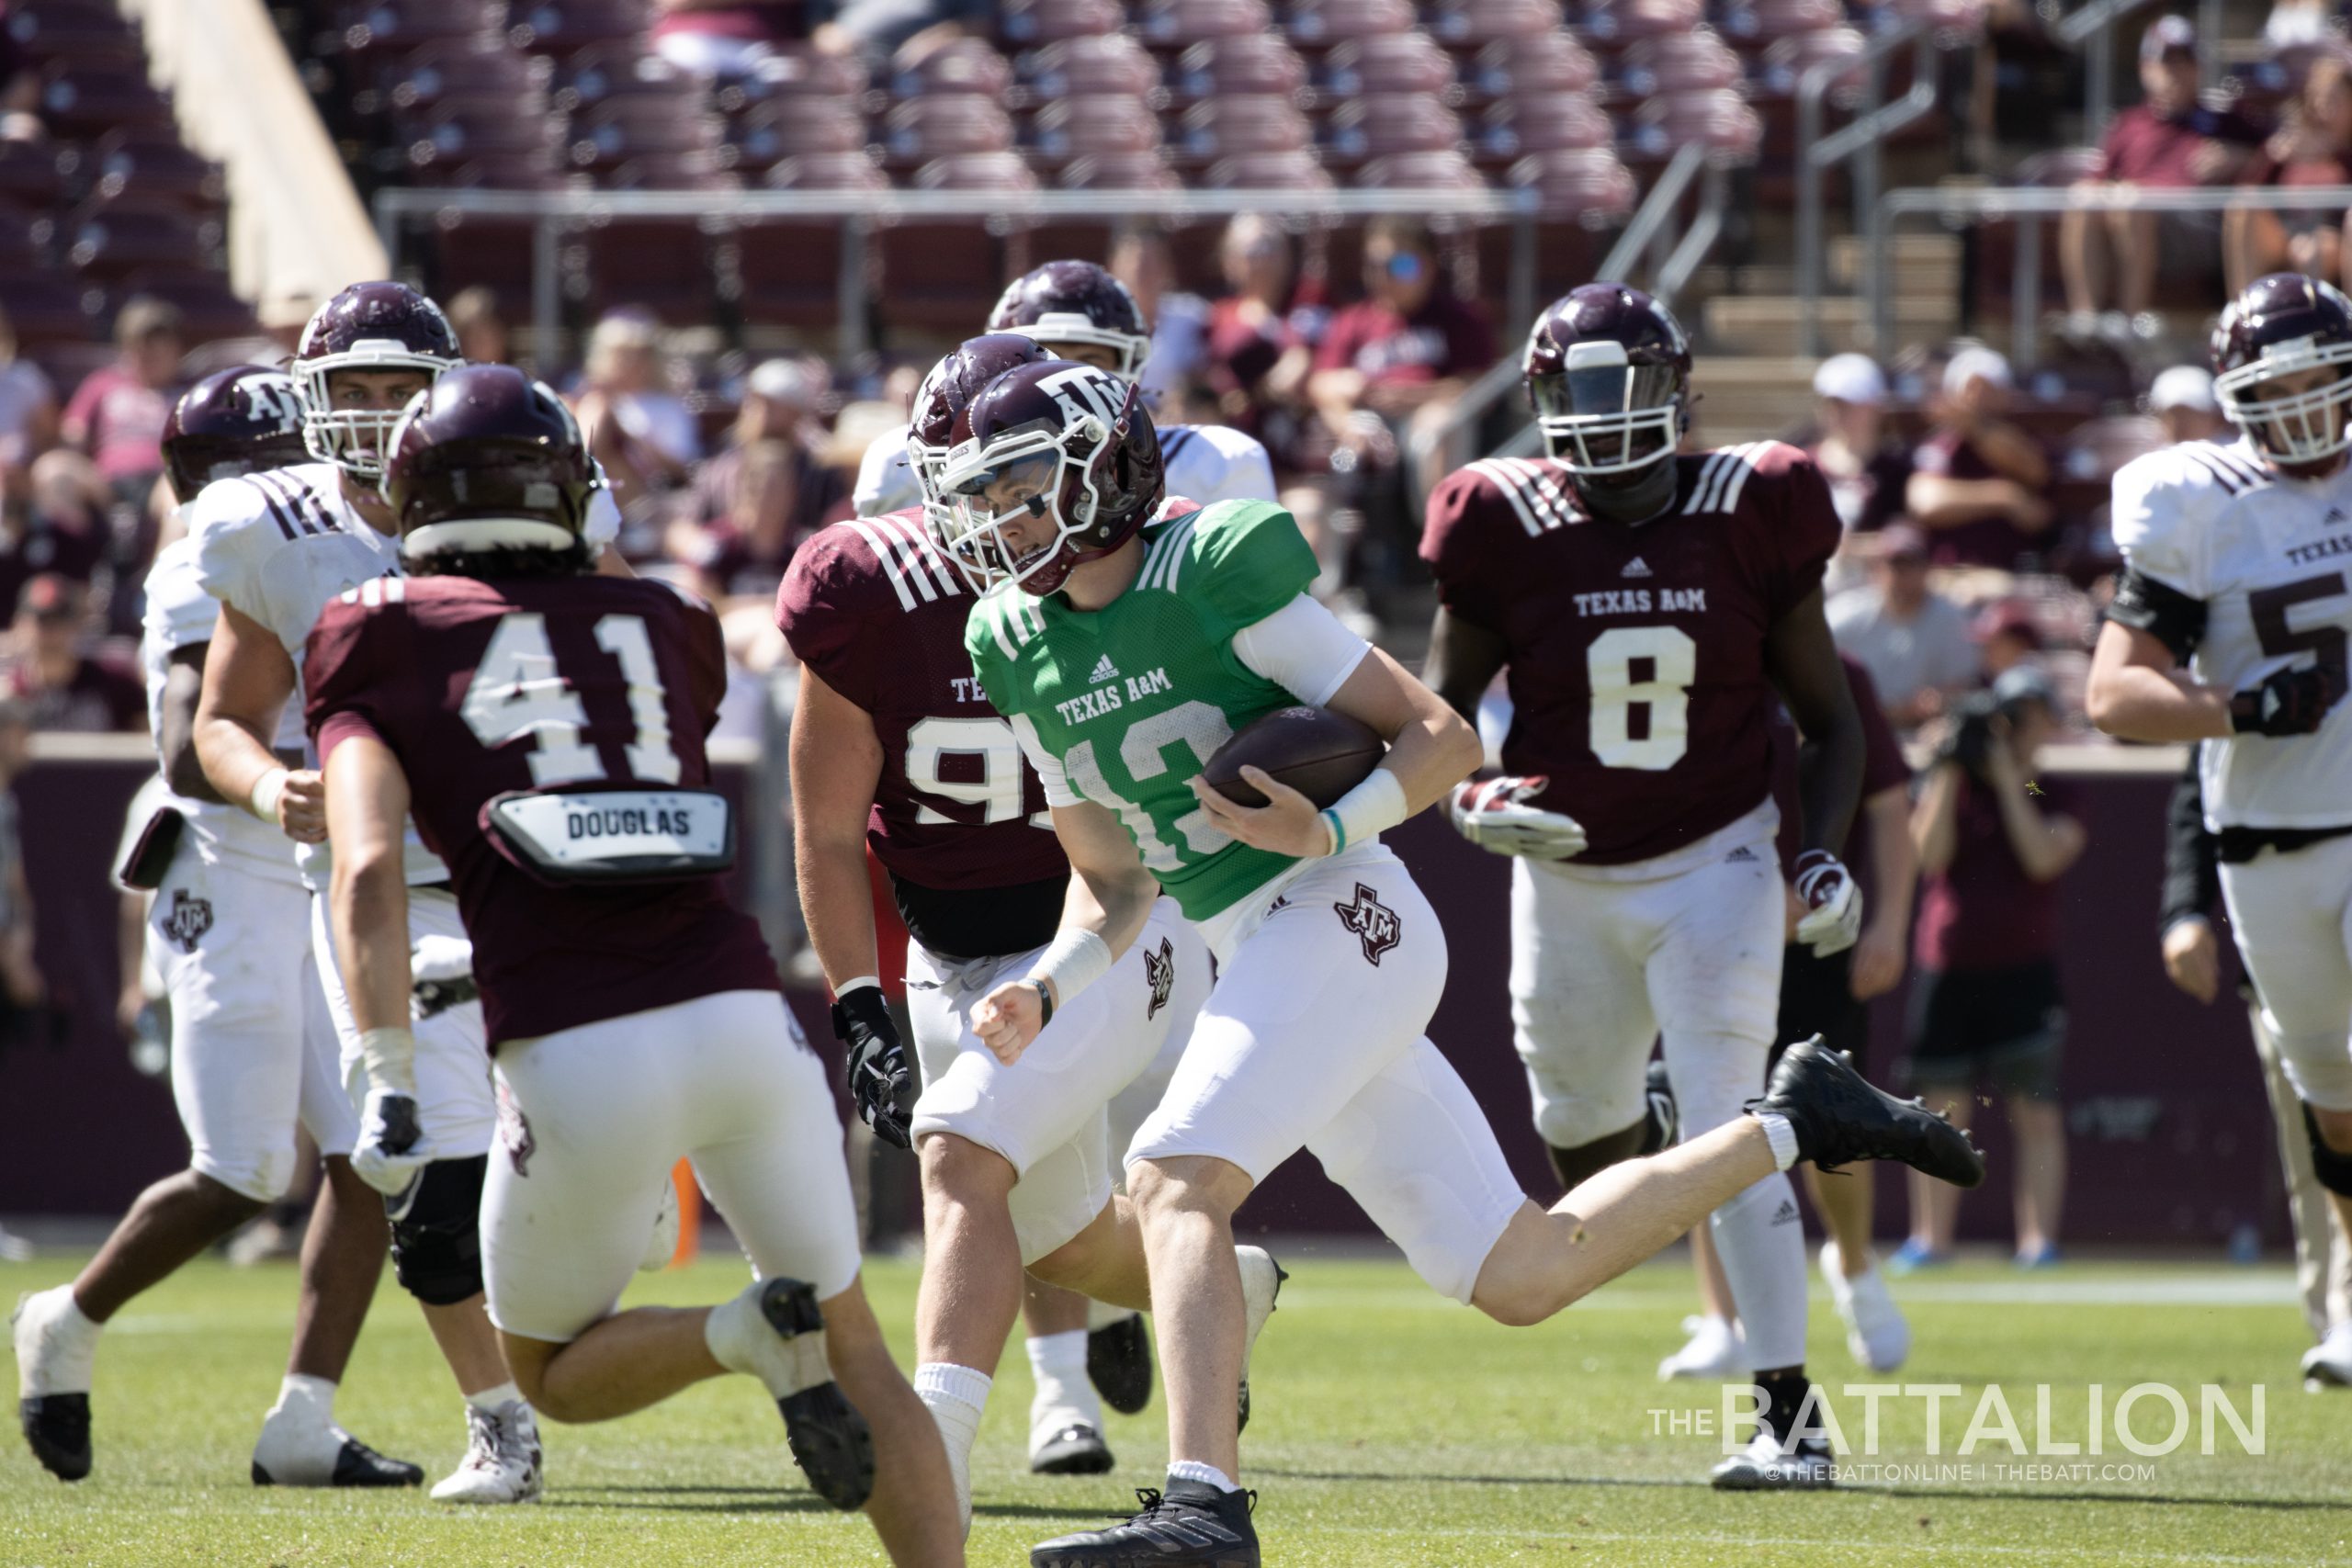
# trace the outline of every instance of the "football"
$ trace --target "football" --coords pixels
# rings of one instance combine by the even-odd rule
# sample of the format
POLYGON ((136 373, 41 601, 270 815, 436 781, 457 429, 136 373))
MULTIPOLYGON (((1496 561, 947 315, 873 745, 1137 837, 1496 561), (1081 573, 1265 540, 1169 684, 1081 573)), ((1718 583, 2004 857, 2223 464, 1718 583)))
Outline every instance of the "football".
POLYGON ((1327 709, 1296 705, 1271 712, 1232 736, 1207 761, 1203 775, 1210 785, 1234 803, 1253 808, 1267 804, 1261 792, 1240 778, 1244 765, 1256 766, 1309 798, 1318 807, 1329 807, 1368 775, 1385 756, 1385 745, 1375 731, 1360 721, 1327 709))

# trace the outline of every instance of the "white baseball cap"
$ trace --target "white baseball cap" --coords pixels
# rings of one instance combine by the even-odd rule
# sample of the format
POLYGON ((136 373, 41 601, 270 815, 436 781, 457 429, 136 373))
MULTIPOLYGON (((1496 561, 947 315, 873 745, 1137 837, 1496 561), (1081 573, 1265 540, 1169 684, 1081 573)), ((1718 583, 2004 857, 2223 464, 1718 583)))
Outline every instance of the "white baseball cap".
POLYGON ((2188 409, 2209 413, 2220 412, 2214 389, 2214 378, 2209 370, 2196 365, 2179 365, 2165 369, 2154 378, 2149 396, 2149 407, 2152 412, 2161 412, 2174 409, 2188 409))
POLYGON ((1860 353, 1843 353, 1824 360, 1815 373, 1812 385, 1816 397, 1878 408, 1884 403, 1888 389, 1885 378, 1874 360, 1860 353))
POLYGON ((1980 346, 1972 346, 1962 350, 1948 362, 1943 375, 1943 390, 1947 395, 1955 396, 1964 390, 1970 381, 1980 378, 2001 389, 2013 388, 2014 378, 2008 361, 1996 351, 1980 346))
POLYGON ((775 358, 763 362, 752 370, 746 380, 745 389, 750 394, 804 410, 814 408, 821 391, 816 375, 806 366, 791 359, 775 358))

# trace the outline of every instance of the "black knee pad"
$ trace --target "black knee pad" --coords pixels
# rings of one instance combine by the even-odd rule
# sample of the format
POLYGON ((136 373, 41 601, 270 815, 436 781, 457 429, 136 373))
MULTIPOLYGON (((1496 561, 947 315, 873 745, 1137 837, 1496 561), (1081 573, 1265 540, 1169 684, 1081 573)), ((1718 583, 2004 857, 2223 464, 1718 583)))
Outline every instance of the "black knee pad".
POLYGON ((1546 1145, 1555 1173, 1565 1187, 1571 1190, 1605 1168, 1651 1151, 1646 1146, 1654 1132, 1650 1115, 1624 1129, 1573 1149, 1546 1145))
POLYGON ((489 1158, 486 1154, 462 1159, 436 1160, 426 1165, 406 1192, 387 1201, 395 1273, 401 1286, 425 1305, 447 1306, 465 1301, 483 1290, 479 1213, 489 1158))
POLYGON ((2352 1153, 2340 1153, 2329 1147, 2308 1104, 2301 1108, 2312 1154, 2315 1177, 2319 1184, 2332 1193, 2352 1197, 2352 1153))

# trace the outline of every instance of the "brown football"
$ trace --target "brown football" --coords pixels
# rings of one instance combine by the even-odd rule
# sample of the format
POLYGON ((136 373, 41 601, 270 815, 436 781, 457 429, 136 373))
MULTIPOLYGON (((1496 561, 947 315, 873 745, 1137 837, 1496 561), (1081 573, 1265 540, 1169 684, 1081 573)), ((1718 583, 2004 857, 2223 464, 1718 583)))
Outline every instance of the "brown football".
POLYGON ((1329 709, 1295 705, 1271 712, 1227 739, 1203 768, 1206 782, 1229 800, 1250 808, 1265 805, 1265 795, 1239 776, 1244 764, 1258 767, 1308 797, 1318 807, 1329 807, 1371 773, 1384 757, 1386 747, 1375 731, 1360 721, 1329 709))

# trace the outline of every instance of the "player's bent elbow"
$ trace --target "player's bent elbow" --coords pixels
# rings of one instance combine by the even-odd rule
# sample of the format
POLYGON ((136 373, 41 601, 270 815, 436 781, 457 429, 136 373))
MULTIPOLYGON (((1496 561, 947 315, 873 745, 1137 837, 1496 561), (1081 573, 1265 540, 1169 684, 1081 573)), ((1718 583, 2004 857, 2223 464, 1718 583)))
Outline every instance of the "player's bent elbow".
POLYGON ((1474 773, 1485 761, 1485 749, 1476 730, 1460 713, 1447 707, 1438 738, 1442 748, 1446 787, 1450 788, 1474 773))

